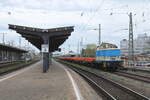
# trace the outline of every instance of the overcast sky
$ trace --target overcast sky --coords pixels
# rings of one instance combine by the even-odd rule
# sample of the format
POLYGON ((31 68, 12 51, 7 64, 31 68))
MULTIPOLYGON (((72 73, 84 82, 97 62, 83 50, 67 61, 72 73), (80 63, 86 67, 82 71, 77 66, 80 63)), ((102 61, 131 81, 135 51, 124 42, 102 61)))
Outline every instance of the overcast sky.
MULTIPOLYGON (((124 39, 124 38, 128 39, 128 31, 129 15, 128 17, 129 12, 133 12, 134 34, 134 38, 136 38, 138 34, 147 33, 149 36, 150 28, 150 0, 0 0, 0 33, 8 33, 4 36, 6 36, 6 42, 10 41, 14 41, 16 46, 18 45, 19 41, 19 35, 13 31, 9 30, 8 28, 8 24, 14 24, 34 27, 43 28, 52 28, 66 26, 75 26, 75 30, 69 38, 61 47, 64 48, 68 48, 67 50, 69 49, 69 45, 70 45, 70 49, 74 51, 77 51, 77 46, 79 41, 83 38, 83 44, 95 43, 96 45, 98 42, 98 31, 92 29, 98 28, 98 24, 101 24, 102 28, 101 32, 102 34, 102 41, 117 44, 119 47, 120 40, 124 39)), ((23 46, 27 43, 24 38, 23 40, 22 38, 23 46)), ((0 42, 2 42, 2 34, 0 34, 0 42)))

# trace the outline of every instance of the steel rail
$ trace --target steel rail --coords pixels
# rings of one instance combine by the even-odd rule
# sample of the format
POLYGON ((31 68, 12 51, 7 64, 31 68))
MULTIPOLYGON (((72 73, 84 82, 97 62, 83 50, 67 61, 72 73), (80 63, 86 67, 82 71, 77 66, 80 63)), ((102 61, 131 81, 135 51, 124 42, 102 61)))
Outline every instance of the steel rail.
POLYGON ((127 72, 120 71, 118 72, 113 73, 119 75, 126 77, 136 80, 148 83, 150 83, 150 77, 148 77, 144 76, 131 73, 127 72))
POLYGON ((99 85, 94 81, 86 75, 82 73, 78 70, 73 68, 73 67, 70 66, 72 65, 62 62, 60 62, 66 65, 71 69, 80 75, 86 80, 90 83, 91 86, 95 89, 97 93, 101 95, 101 93, 104 97, 104 99, 109 100, 118 100, 116 99, 110 94, 106 91, 99 85))
POLYGON ((107 100, 118 100, 116 99, 110 94, 106 91, 94 81, 90 78, 84 74, 79 71, 75 69, 71 68, 73 70, 86 79, 91 85, 95 87, 98 92, 99 90, 101 94, 102 93, 105 97, 107 100))
MULTIPOLYGON (((131 68, 119 68, 119 70, 127 70, 134 71, 138 71, 148 73, 150 73, 150 70, 143 69, 131 68)), ((122 65, 122 67, 123 67, 123 66, 122 65)))
MULTIPOLYGON (((100 77, 100 73, 99 75, 93 72, 88 71, 86 70, 82 70, 84 69, 74 67, 69 67, 81 75, 85 77, 85 75, 87 80, 87 76, 88 78, 90 77, 84 74, 83 73, 85 72, 95 76, 96 77, 103 79, 103 80, 108 82, 109 83, 110 83, 115 86, 117 87, 128 94, 133 96, 135 99, 136 100, 150 100, 149 98, 139 93, 138 93, 127 87, 113 81, 109 79, 105 78, 101 76, 100 77)), ((92 80, 96 83, 93 79, 90 80, 92 80)), ((69 65, 70 66, 70 64, 66 64, 69 65)), ((108 93, 106 90, 105 91, 108 93)), ((110 92, 109 94, 111 95, 110 92)), ((73 66, 72 64, 71 66, 73 66)), ((112 97, 114 97, 113 95, 112 97)), ((116 99, 118 99, 117 97, 116 99)), ((125 98, 124 100, 126 100, 125 98)))

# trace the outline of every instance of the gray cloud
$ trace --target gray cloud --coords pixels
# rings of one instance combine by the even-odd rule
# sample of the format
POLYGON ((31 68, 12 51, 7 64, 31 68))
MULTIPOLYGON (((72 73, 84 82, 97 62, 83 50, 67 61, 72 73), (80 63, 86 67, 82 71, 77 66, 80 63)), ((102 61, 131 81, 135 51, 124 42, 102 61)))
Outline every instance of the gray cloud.
MULTIPOLYGON (((100 6, 102 0, 43 0, 45 1, 39 0, 1 0, 0 3, 0 19, 1 23, 0 24, 0 28, 1 32, 6 31, 13 34, 13 37, 17 37, 17 33, 9 31, 8 30, 8 24, 15 24, 35 27, 46 28, 50 28, 64 26, 75 26, 75 30, 72 34, 71 36, 66 42, 64 46, 68 46, 70 44, 74 48, 77 44, 81 37, 84 37, 84 42, 85 44, 92 43, 97 43, 98 39, 98 31, 91 31, 88 29, 98 28, 98 24, 102 24, 102 40, 108 42, 112 42, 118 45, 119 45, 120 40, 124 38, 128 38, 128 31, 124 31, 120 29, 128 28, 129 18, 127 14, 125 13, 132 11, 137 16, 133 16, 133 22, 135 25, 136 23, 138 28, 134 27, 134 34, 135 36, 140 33, 144 33, 144 29, 149 29, 150 22, 149 17, 150 19, 150 5, 148 0, 145 0, 147 2, 142 2, 143 0, 105 0, 105 2, 100 6), (145 14, 144 18, 142 15, 143 11, 145 14), (146 19, 145 23, 142 19, 146 19), (8 12, 11 12, 11 15, 8 14, 8 12), (144 5, 146 4, 147 6, 144 5)), ((9 40, 13 39, 11 37, 7 37, 10 38, 7 40, 9 40)))
POLYGON ((42 10, 40 9, 46 10, 61 11, 72 11, 76 10, 77 11, 82 10, 86 11, 84 10, 88 10, 94 7, 97 5, 97 2, 94 1, 98 1, 96 0, 92 0, 93 2, 90 2, 90 5, 89 2, 86 1, 88 0, 81 0, 83 1, 79 0, 43 0, 45 1, 37 0, 14 0, 16 1, 12 0, 4 0, 6 1, 1 1, 1 7, 15 8, 19 8, 34 9, 38 9, 42 10), (89 6, 90 6, 92 7, 90 8, 89 6))

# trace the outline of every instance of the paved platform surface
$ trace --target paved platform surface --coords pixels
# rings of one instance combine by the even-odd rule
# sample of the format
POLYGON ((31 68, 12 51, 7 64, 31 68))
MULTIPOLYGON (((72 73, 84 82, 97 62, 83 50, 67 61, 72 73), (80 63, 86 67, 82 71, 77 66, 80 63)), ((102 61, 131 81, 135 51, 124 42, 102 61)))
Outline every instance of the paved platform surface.
POLYGON ((4 76, 0 76, 0 100, 101 100, 101 99, 89 85, 78 75, 74 72, 70 70, 61 64, 54 61, 52 65, 47 73, 42 73, 42 62, 39 62, 33 65, 26 68, 12 73, 4 76))

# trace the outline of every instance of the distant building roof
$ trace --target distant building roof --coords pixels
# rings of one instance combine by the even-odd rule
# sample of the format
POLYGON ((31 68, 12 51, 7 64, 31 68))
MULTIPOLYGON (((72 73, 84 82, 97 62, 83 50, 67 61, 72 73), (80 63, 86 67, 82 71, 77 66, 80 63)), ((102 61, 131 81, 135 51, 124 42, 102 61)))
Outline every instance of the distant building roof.
POLYGON ((148 37, 146 33, 142 34, 138 34, 138 37, 136 38, 147 38, 148 37))
POLYGON ((123 39, 122 41, 127 41, 127 39, 123 39))
POLYGON ((29 51, 26 51, 26 50, 15 47, 8 45, 0 43, 0 50, 6 50, 19 52, 25 53, 29 51))
POLYGON ((103 43, 98 47, 101 48, 118 48, 115 44, 107 43, 103 43))

